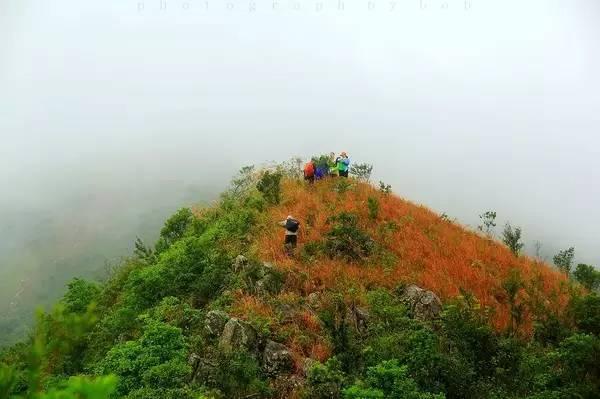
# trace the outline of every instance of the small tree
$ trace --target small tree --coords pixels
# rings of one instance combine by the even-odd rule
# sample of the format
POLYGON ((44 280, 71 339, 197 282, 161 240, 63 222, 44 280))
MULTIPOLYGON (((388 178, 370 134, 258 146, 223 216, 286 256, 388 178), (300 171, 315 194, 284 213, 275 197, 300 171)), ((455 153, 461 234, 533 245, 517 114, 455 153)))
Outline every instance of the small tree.
POLYGON ((553 257, 554 264, 564 273, 568 276, 570 273, 575 253, 574 247, 571 247, 565 250, 559 251, 559 253, 553 257))
POLYGON ((478 226, 478 229, 486 234, 486 235, 491 236, 493 235, 493 229, 496 225, 495 220, 497 215, 495 211, 487 211, 480 215, 479 214, 480 221, 481 219, 482 224, 478 226))
POLYGON ((367 182, 370 180, 371 172, 372 174, 373 166, 370 164, 364 163, 361 163, 357 164, 353 164, 350 168, 350 173, 358 179, 367 182))
POLYGON ((504 228, 502 240, 508 247, 515 256, 519 256, 520 253, 524 245, 521 241, 521 228, 519 227, 514 228, 507 222, 504 228))
POLYGON ((574 271, 573 275, 578 282, 585 287, 590 291, 598 289, 600 286, 600 272, 596 270, 593 266, 585 264, 578 264, 575 271, 574 271))

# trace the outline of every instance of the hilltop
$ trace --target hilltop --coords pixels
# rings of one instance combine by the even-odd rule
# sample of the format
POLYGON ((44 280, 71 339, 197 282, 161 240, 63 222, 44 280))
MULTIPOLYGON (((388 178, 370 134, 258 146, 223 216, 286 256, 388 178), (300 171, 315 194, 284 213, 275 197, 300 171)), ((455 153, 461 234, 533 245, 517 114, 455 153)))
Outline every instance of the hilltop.
POLYGON ((546 264, 514 253, 492 237, 469 229, 433 211, 395 195, 385 183, 376 188, 364 178, 327 178, 310 185, 302 180, 298 164, 289 163, 266 169, 243 168, 222 197, 211 206, 180 210, 166 221, 154 246, 137 241, 135 251, 104 283, 72 280, 64 297, 50 314, 41 314, 31 339, 5 350, 0 359, 0 398, 17 397, 60 398, 428 398, 596 398, 600 382, 600 330, 600 299, 546 264), (290 257, 283 248, 283 229, 277 223, 291 214, 301 222, 297 247, 290 257))

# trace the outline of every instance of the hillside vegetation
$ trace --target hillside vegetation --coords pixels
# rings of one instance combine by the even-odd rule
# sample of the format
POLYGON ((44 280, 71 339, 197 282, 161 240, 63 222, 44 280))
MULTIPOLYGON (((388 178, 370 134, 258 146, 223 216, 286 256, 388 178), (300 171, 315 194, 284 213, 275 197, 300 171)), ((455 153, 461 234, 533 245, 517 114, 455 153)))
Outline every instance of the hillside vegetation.
POLYGON ((539 261, 517 255, 489 236, 469 230, 444 216, 398 197, 383 183, 378 189, 362 179, 329 178, 308 186, 300 177, 298 165, 291 163, 264 170, 244 167, 218 202, 207 208, 182 209, 167 220, 155 245, 149 246, 138 240, 135 252, 102 284, 76 279, 69 284, 67 292, 51 313, 41 313, 30 338, 4 351, 0 357, 0 399, 7 398, 389 398, 439 399, 444 398, 597 398, 600 387, 600 298, 539 261), (301 222, 299 244, 292 257, 283 248, 283 229, 276 223, 291 214, 301 222))

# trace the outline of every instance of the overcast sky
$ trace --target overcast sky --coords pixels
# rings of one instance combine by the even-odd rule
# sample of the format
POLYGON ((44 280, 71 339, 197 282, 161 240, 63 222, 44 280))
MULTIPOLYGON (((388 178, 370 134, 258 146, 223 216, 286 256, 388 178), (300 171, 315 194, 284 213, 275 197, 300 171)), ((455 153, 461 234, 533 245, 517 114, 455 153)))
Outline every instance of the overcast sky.
POLYGON ((475 226, 483 210, 497 210, 499 220, 522 226, 527 246, 539 239, 550 257, 557 249, 576 246, 577 261, 600 264, 600 23, 600 1, 503 1, 361 0, 331 1, 274 1, 176 0, 101 0, 91 1, 1 0, 0 9, 0 204, 4 212, 61 201, 73 193, 92 193, 114 183, 125 190, 140 180, 159 183, 167 178, 195 182, 224 180, 242 165, 330 151, 348 151, 352 160, 374 163, 376 178, 391 184, 396 193, 475 226))

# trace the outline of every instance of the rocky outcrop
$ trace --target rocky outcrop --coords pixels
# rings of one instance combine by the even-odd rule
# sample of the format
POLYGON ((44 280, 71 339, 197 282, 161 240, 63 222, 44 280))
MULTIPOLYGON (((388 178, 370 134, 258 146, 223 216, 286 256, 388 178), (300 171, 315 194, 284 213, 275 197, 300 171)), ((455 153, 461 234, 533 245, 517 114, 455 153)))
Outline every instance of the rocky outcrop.
POLYGON ((238 273, 245 270, 249 265, 249 263, 248 259, 244 256, 240 254, 235 259, 232 265, 232 268, 235 273, 238 273))
POLYGON ((229 321, 230 317, 227 313, 217 310, 212 310, 207 313, 205 320, 205 329, 209 335, 213 337, 217 337, 221 335, 227 322, 229 321))
POLYGON ((409 285, 400 292, 401 299, 406 305, 412 316, 416 319, 424 321, 430 321, 439 318, 442 309, 442 305, 441 301, 437 295, 431 291, 425 290, 415 285, 409 285))
POLYGON ((257 332, 250 324, 236 318, 231 318, 226 323, 223 329, 222 334, 219 340, 219 345, 224 351, 229 352, 235 351, 241 349, 251 352, 255 352, 258 346, 259 341, 257 332))
POLYGON ((263 352, 263 367, 266 374, 272 376, 288 373, 293 369, 293 359, 291 354, 287 347, 279 343, 269 340, 268 339, 263 352))

